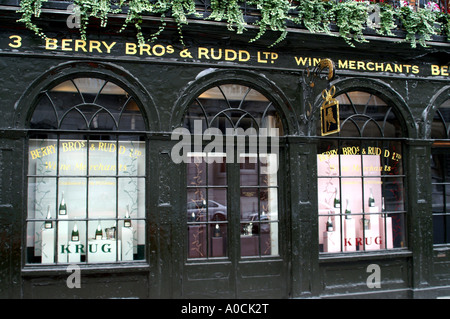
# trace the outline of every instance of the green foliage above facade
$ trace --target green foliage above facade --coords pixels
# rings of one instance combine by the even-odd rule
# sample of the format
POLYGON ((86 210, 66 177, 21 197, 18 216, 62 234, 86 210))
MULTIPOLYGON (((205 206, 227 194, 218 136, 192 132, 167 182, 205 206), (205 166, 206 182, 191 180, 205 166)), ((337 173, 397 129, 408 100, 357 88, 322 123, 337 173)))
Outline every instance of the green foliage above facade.
MULTIPOLYGON (((81 38, 86 39, 87 25, 95 18, 99 19, 102 27, 108 26, 108 18, 115 14, 122 13, 126 15, 121 31, 131 26, 135 27, 138 43, 153 42, 164 30, 167 18, 171 18, 177 25, 181 42, 183 43, 182 27, 192 19, 226 22, 229 30, 240 34, 255 26, 259 31, 249 42, 257 41, 268 31, 280 32, 279 36, 272 45, 276 44, 284 40, 290 28, 303 27, 314 33, 324 33, 331 34, 331 26, 335 25, 339 34, 350 46, 354 46, 354 42, 367 42, 363 34, 367 28, 376 30, 377 34, 394 37, 392 30, 399 28, 404 30, 406 35, 405 40, 414 48, 418 43, 424 47, 434 34, 450 37, 450 23, 449 14, 431 6, 414 9, 406 3, 399 7, 394 7, 389 4, 364 1, 346 1, 340 2, 316 0, 302 0, 298 1, 282 0, 250 0, 246 1, 230 0, 210 0, 208 13, 201 13, 197 9, 195 0, 74 0, 75 13, 79 15, 81 38), (145 34, 142 28, 144 16, 160 16, 160 26, 154 34, 145 34), (247 12, 252 12, 251 17, 247 12)), ((36 21, 40 16, 43 3, 48 0, 22 0, 18 11, 22 16, 19 21, 40 36, 45 38, 45 32, 37 26, 36 21)))

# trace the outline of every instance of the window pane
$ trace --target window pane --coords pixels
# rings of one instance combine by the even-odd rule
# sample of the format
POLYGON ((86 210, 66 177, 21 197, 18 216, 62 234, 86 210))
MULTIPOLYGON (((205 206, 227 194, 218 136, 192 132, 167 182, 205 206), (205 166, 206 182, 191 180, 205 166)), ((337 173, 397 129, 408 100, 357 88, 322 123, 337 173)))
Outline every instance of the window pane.
POLYGON ((241 198, 240 202, 241 214, 241 256, 278 255, 278 197, 276 188, 253 188, 241 187, 241 198))
POLYGON ((195 222, 206 221, 206 215, 207 211, 206 206, 207 206, 206 193, 206 188, 194 188, 188 189, 187 200, 187 220, 191 222, 195 222))
POLYGON ((87 208, 87 178, 59 178, 58 207, 58 214, 62 214, 67 216, 71 218, 86 218, 87 216, 86 212, 87 208), (64 210, 60 212, 61 206, 63 204, 64 210))
MULTIPOLYGON (((59 162, 58 169, 59 175, 63 176, 68 175, 87 175, 87 141, 83 139, 67 139, 63 136, 59 142, 59 162)), ((94 156, 93 158, 94 162, 95 160, 94 156)))
POLYGON ((258 188, 241 188, 240 203, 240 216, 242 221, 251 221, 255 216, 258 217, 259 197, 259 193, 258 188))
POLYGON ((123 218, 127 215, 132 218, 145 218, 145 178, 119 178, 118 181, 118 212, 119 218, 123 218))
POLYGON ((112 178, 89 178, 89 201, 88 210, 90 218, 111 218, 116 216, 116 179, 112 178))
POLYGON ((213 186, 227 186, 226 161, 226 157, 221 154, 209 153, 207 159, 212 162, 207 165, 208 185, 213 186))
POLYGON ((100 140, 90 140, 89 143, 89 175, 94 176, 113 176, 117 174, 117 161, 116 157, 117 153, 117 145, 116 141, 100 140))
POLYGON ((199 224, 197 225, 188 225, 188 258, 207 258, 207 243, 206 224, 199 224))
POLYGON ((261 186, 277 186, 278 184, 277 178, 277 174, 279 166, 279 158, 278 154, 272 153, 274 154, 263 154, 259 153, 260 161, 260 180, 259 182, 261 186))
POLYGON ((211 221, 225 221, 228 219, 227 214, 227 190, 218 188, 210 188, 208 191, 208 205, 207 209, 210 222, 211 221))
POLYGON ((444 215, 438 214, 434 214, 433 217, 433 243, 436 244, 442 244, 446 243, 445 226, 446 216, 444 215))
POLYGON ((58 148, 56 140, 42 139, 29 139, 29 158, 28 169, 29 175, 49 176, 57 174, 57 169, 56 165, 57 161, 57 156, 58 148))
POLYGON ((146 130, 146 126, 144 118, 141 113, 139 107, 134 99, 130 99, 127 103, 124 110, 120 116, 119 123, 119 130, 131 130, 142 131, 146 130))
MULTIPOLYGON (((145 156, 145 141, 129 140, 121 140, 118 145, 117 150, 119 158, 118 165, 118 174, 122 176, 145 176, 145 165, 146 161, 145 156)), ((125 136, 120 138, 125 139, 125 136)))
POLYGON ((206 162, 204 162, 202 157, 191 157, 190 160, 192 161, 187 164, 187 185, 190 186, 199 186, 206 185, 206 162))
MULTIPOLYGON (((78 105, 82 105, 84 102, 82 96, 78 91, 73 81, 69 80, 62 83, 53 88, 47 92, 47 96, 56 109, 59 119, 61 119, 65 113, 69 111, 73 106, 78 105)), ((40 114, 36 109, 35 114, 40 114)), ((45 100, 43 99, 39 102, 41 103, 45 100)))
POLYGON ((209 253, 210 257, 227 257, 227 246, 228 228, 228 224, 224 223, 209 224, 210 249, 209 253))
POLYGON ((257 186, 259 182, 259 178, 258 171, 259 162, 257 158, 257 154, 241 154, 240 159, 240 185, 245 186, 257 186))

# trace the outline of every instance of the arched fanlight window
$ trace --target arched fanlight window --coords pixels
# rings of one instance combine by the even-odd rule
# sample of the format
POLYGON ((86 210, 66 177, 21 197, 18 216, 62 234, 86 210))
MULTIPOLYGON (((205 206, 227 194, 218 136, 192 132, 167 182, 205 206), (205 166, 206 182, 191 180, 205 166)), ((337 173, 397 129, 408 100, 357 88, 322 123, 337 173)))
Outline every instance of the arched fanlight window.
POLYGON ((64 81, 55 83, 39 94, 29 121, 28 176, 28 201, 26 255, 26 262, 32 264, 96 263, 145 260, 145 200, 146 154, 145 137, 146 123, 139 107, 139 102, 128 90, 111 79, 81 76, 75 76, 64 81))
POLYGON ((432 147, 431 165, 432 187, 432 201, 433 223, 433 230, 434 244, 446 244, 450 243, 450 99, 448 99, 436 110, 432 124, 431 137, 434 141, 432 147))
POLYGON ((279 117, 272 102, 267 99, 262 93, 250 87, 236 84, 223 84, 207 90, 198 96, 188 109, 184 122, 184 126, 194 133, 194 120, 201 121, 203 130, 212 127, 220 129, 225 134, 227 129, 232 129, 241 128, 245 130, 249 128, 254 128, 258 130, 261 128, 277 128, 279 131, 278 135, 283 135, 281 122, 279 117))
POLYGON ((405 225, 406 221, 405 194, 404 190, 405 178, 403 167, 403 133, 401 123, 396 114, 394 106, 380 96, 371 92, 359 91, 349 91, 335 97, 339 102, 340 131, 336 134, 322 137, 319 143, 317 163, 318 167, 319 233, 320 252, 327 253, 365 251, 400 248, 406 247, 405 225))
POLYGON ((339 110, 341 127, 340 136, 345 137, 399 137, 402 135, 401 126, 393 110, 393 107, 389 105, 383 100, 375 94, 361 91, 352 91, 341 94, 335 98, 339 101, 339 110))
POLYGON ((30 128, 37 129, 85 130, 122 130, 127 131, 132 130, 145 131, 145 125, 144 119, 136 102, 135 98, 118 85, 110 81, 98 78, 86 78, 76 78, 65 81, 43 92, 36 107, 30 122, 30 128))
POLYGON ((184 120, 184 126, 192 135, 201 134, 212 128, 216 129, 216 139, 215 148, 208 147, 208 142, 212 139, 202 139, 203 145, 191 145, 187 165, 187 210, 186 217, 188 229, 187 234, 187 259, 207 258, 227 258, 230 254, 230 247, 243 257, 279 256, 279 244, 286 234, 279 234, 279 224, 283 217, 279 215, 278 170, 278 137, 283 134, 282 122, 273 102, 258 90, 242 84, 226 83, 206 89, 195 98, 187 110, 184 120), (243 137, 242 144, 238 141, 243 137), (237 247, 234 243, 241 243, 237 247))

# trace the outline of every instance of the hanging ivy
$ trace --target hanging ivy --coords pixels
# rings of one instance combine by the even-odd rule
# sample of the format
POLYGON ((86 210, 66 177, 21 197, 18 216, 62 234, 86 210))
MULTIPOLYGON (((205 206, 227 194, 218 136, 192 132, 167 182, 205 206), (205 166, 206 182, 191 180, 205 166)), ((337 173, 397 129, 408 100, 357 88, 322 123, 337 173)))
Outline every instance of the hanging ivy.
POLYGON ((355 46, 354 45, 351 40, 358 42, 368 42, 365 38, 363 32, 366 27, 368 16, 367 4, 362 2, 352 1, 342 2, 339 6, 334 6, 331 11, 335 18, 335 22, 339 29, 339 33, 344 40, 351 46, 355 46))
POLYGON ((403 6, 397 14, 401 22, 403 27, 406 31, 406 41, 410 42, 412 47, 415 48, 418 42, 421 46, 426 46, 426 41, 430 40, 432 35, 437 34, 437 30, 434 24, 439 16, 429 9, 424 9, 420 8, 416 11, 409 6, 403 6))
POLYGON ((294 19, 290 13, 294 8, 288 0, 249 0, 246 2, 250 5, 255 5, 258 10, 260 11, 261 15, 260 19, 256 23, 259 27, 259 33, 249 42, 253 42, 259 39, 265 34, 268 29, 274 31, 281 31, 281 34, 278 38, 272 45, 273 46, 284 40, 287 34, 287 27, 286 22, 294 20, 294 19))
POLYGON ((332 2, 313 0, 304 0, 299 3, 297 8, 300 22, 311 32, 315 33, 316 32, 330 33, 330 24, 332 19, 331 8, 333 3, 332 2))
POLYGON ((221 21, 225 20, 228 24, 228 30, 233 31, 236 29, 237 34, 242 34, 245 29, 246 31, 246 23, 244 17, 242 9, 241 11, 240 1, 236 0, 211 0, 211 7, 212 11, 208 19, 212 19, 216 21, 221 21))
MULTIPOLYGON (((354 46, 354 42, 367 42, 364 36, 364 29, 369 28, 374 28, 378 34, 385 36, 395 36, 391 31, 397 27, 395 23, 397 19, 401 22, 401 26, 406 32, 405 41, 409 42, 413 48, 418 44, 425 46, 434 34, 441 34, 450 38, 450 22, 448 13, 443 13, 427 7, 414 10, 409 6, 404 6, 397 8, 385 3, 374 3, 358 1, 345 1, 341 2, 317 0, 249 0, 245 1, 231 0, 210 0, 210 16, 203 17, 196 11, 195 0, 73 0, 80 16, 80 32, 82 39, 86 39, 87 26, 92 18, 100 19, 100 27, 106 27, 108 23, 108 17, 113 14, 126 13, 126 17, 120 31, 124 30, 131 26, 135 27, 137 39, 140 45, 155 41, 164 30, 167 24, 166 19, 169 17, 173 19, 178 29, 180 41, 184 44, 183 39, 182 27, 188 24, 190 17, 226 22, 229 30, 240 34, 249 29, 250 24, 258 28, 258 32, 249 42, 253 42, 262 38, 268 30, 280 33, 278 37, 271 45, 276 45, 285 39, 288 33, 288 24, 294 27, 303 26, 311 32, 317 32, 331 34, 330 25, 335 24, 340 35, 350 46, 354 46), (160 16, 160 23, 157 31, 152 34, 146 36, 142 29, 143 17, 149 15, 160 16), (245 22, 244 7, 253 7, 256 13, 256 21, 252 23, 245 22), (374 24, 367 18, 374 12, 378 13, 379 23, 374 24)), ((36 25, 35 20, 40 17, 42 4, 48 0, 21 0, 20 7, 17 12, 21 14, 20 22, 41 37, 45 37, 43 30, 36 25)))

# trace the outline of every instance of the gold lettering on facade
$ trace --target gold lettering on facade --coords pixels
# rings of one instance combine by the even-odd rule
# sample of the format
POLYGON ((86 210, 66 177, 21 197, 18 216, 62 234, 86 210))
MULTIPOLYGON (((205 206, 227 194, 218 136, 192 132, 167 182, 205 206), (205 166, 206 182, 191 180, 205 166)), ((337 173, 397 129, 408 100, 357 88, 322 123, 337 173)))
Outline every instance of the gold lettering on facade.
MULTIPOLYGON (((420 74, 420 69, 418 65, 401 64, 386 62, 378 62, 357 60, 343 59, 337 59, 337 69, 361 71, 395 73, 420 74)), ((294 58, 297 66, 310 67, 318 64, 322 60, 318 58, 308 57, 302 57, 296 56, 294 58)), ((433 75, 437 75, 437 68, 432 69, 433 75)))
MULTIPOLYGON (((280 59, 279 53, 268 51, 258 51, 252 52, 247 50, 215 47, 216 48, 200 47, 193 49, 177 51, 172 45, 154 44, 144 44, 140 46, 136 43, 127 42, 119 44, 115 42, 94 40, 46 38, 44 42, 43 48, 48 51, 57 51, 83 53, 117 54, 157 57, 162 57, 176 53, 178 57, 191 59, 236 62, 251 62, 266 65, 276 64, 280 59)), ((342 70, 348 70, 360 72, 380 72, 394 74, 419 75, 422 71, 427 73, 424 75, 450 77, 450 66, 433 64, 426 67, 412 64, 403 64, 392 62, 381 62, 362 60, 341 58, 336 60, 336 68, 342 70)), ((301 56, 287 56, 283 62, 291 60, 293 64, 299 67, 312 67, 318 64, 322 59, 317 57, 301 56)), ((18 35, 11 35, 8 37, 7 48, 17 49, 22 48, 24 39, 18 35)))

